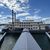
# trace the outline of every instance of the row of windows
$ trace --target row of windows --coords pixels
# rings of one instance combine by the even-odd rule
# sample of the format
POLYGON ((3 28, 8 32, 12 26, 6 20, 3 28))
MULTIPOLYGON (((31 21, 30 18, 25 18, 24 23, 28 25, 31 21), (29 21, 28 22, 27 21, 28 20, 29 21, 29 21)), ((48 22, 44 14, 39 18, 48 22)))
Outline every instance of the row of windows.
POLYGON ((24 27, 29 28, 38 29, 39 27, 27 26, 19 26, 22 28, 26 28, 24 27))
MULTIPOLYGON (((18 22, 16 23, 23 24, 38 24, 38 23, 36 23, 30 22, 32 23, 28 22, 18 22)), ((39 25, 40 24, 41 24, 40 22, 39 25)))
POLYGON ((37 26, 39 25, 34 25, 30 24, 30 25, 29 24, 25 25, 23 24, 24 25, 20 25, 18 26, 37 26))

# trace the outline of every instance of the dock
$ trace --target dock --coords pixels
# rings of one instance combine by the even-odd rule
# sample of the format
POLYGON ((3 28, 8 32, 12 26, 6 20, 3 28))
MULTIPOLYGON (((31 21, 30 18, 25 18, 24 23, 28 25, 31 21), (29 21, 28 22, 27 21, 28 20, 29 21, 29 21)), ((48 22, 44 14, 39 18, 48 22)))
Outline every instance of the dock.
POLYGON ((33 38, 28 29, 24 29, 19 38, 16 42, 16 43, 13 49, 11 50, 42 50, 34 38, 33 38))

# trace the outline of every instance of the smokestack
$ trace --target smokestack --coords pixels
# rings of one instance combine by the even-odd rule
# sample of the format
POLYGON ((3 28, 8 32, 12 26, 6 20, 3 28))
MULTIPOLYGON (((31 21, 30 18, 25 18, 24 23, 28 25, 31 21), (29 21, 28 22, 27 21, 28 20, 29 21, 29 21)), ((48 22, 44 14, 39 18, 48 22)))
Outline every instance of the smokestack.
POLYGON ((16 11, 15 13, 12 9, 12 22, 16 22, 16 11))
POLYGON ((15 26, 16 20, 16 11, 15 13, 12 9, 12 22, 13 28, 15 26))

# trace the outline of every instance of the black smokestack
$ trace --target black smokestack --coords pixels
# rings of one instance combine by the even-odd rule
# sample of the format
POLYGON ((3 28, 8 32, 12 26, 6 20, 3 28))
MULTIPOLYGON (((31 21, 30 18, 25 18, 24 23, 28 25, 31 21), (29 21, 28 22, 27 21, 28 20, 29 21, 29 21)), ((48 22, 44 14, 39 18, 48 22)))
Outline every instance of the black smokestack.
POLYGON ((16 22, 16 11, 15 13, 12 9, 12 22, 13 28, 16 22))
POLYGON ((12 22, 16 22, 16 11, 15 13, 12 9, 12 22))

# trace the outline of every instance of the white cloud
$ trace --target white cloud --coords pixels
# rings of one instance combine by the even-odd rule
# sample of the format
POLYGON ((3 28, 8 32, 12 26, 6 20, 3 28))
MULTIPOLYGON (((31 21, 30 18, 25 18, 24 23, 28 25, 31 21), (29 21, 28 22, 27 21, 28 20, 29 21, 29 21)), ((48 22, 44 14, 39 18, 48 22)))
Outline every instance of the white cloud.
MULTIPOLYGON (((28 3, 30 1, 28 0, 18 0, 17 1, 21 1, 18 3, 16 1, 16 0, 4 0, 0 0, 0 6, 4 6, 5 8, 5 4, 11 11, 12 9, 16 12, 17 11, 24 11, 26 13, 17 14, 17 17, 21 16, 25 16, 25 19, 29 19, 39 21, 43 20, 41 21, 46 21, 50 18, 44 18, 40 16, 36 15, 42 10, 38 9, 34 9, 34 15, 32 17, 26 10, 30 9, 29 8, 29 6, 25 6, 24 2, 25 3, 28 3), (23 4, 23 6, 20 5, 23 4)), ((2 23, 11 21, 12 17, 11 19, 11 15, 6 16, 8 17, 0 15, 0 22, 2 23)), ((4 13, 2 12, 1 12, 2 14, 4 13)), ((23 18, 22 19, 23 21, 23 18)))
POLYGON ((35 12, 37 9, 34 9, 35 12))
POLYGON ((0 15, 0 19, 2 16, 3 15, 0 15))
MULTIPOLYGON (((8 8, 12 10, 13 9, 15 11, 24 11, 20 5, 22 3, 17 3, 17 1, 15 0, 0 0, 0 4, 1 3, 7 6, 8 8)), ((24 1, 26 4, 27 0, 18 0, 23 3, 24 1)))
POLYGON ((28 3, 30 1, 28 0, 18 0, 22 3, 28 3))
POLYGON ((11 15, 6 15, 8 16, 2 15, 0 13, 0 24, 12 22, 12 20, 11 15))
POLYGON ((43 16, 42 21, 45 22, 50 21, 50 17, 46 17, 44 18, 43 16))
POLYGON ((45 17, 47 18, 42 18, 43 23, 48 24, 50 24, 50 17, 45 17))
POLYGON ((17 11, 21 12, 19 11, 25 12, 27 13, 23 13, 16 15, 19 16, 25 16, 30 14, 27 12, 27 9, 29 9, 29 6, 26 6, 25 3, 28 3, 29 0, 19 0, 15 1, 17 0, 0 0, 0 3, 3 3, 1 4, 7 6, 11 11, 12 9, 16 12, 17 11), (21 2, 18 3, 16 2, 19 1, 21 2), (23 6, 21 6, 22 3, 23 6))
POLYGON ((28 16, 27 15, 26 20, 33 20, 33 16, 28 16))
POLYGON ((34 20, 36 22, 41 22, 41 21, 46 24, 50 24, 50 17, 46 17, 46 18, 36 15, 32 16, 26 16, 24 20, 34 20))
POLYGON ((27 13, 19 13, 21 14, 17 14, 17 17, 22 16, 26 16, 31 14, 27 13))
POLYGON ((42 10, 39 9, 34 9, 35 12, 33 13, 36 14, 38 13, 42 10))
POLYGON ((37 20, 41 19, 43 17, 36 15, 32 16, 26 16, 26 19, 37 20))
POLYGON ((43 17, 36 15, 34 15, 33 18, 36 19, 41 19, 43 17))
POLYGON ((5 6, 2 4, 0 4, 0 6, 5 6))

